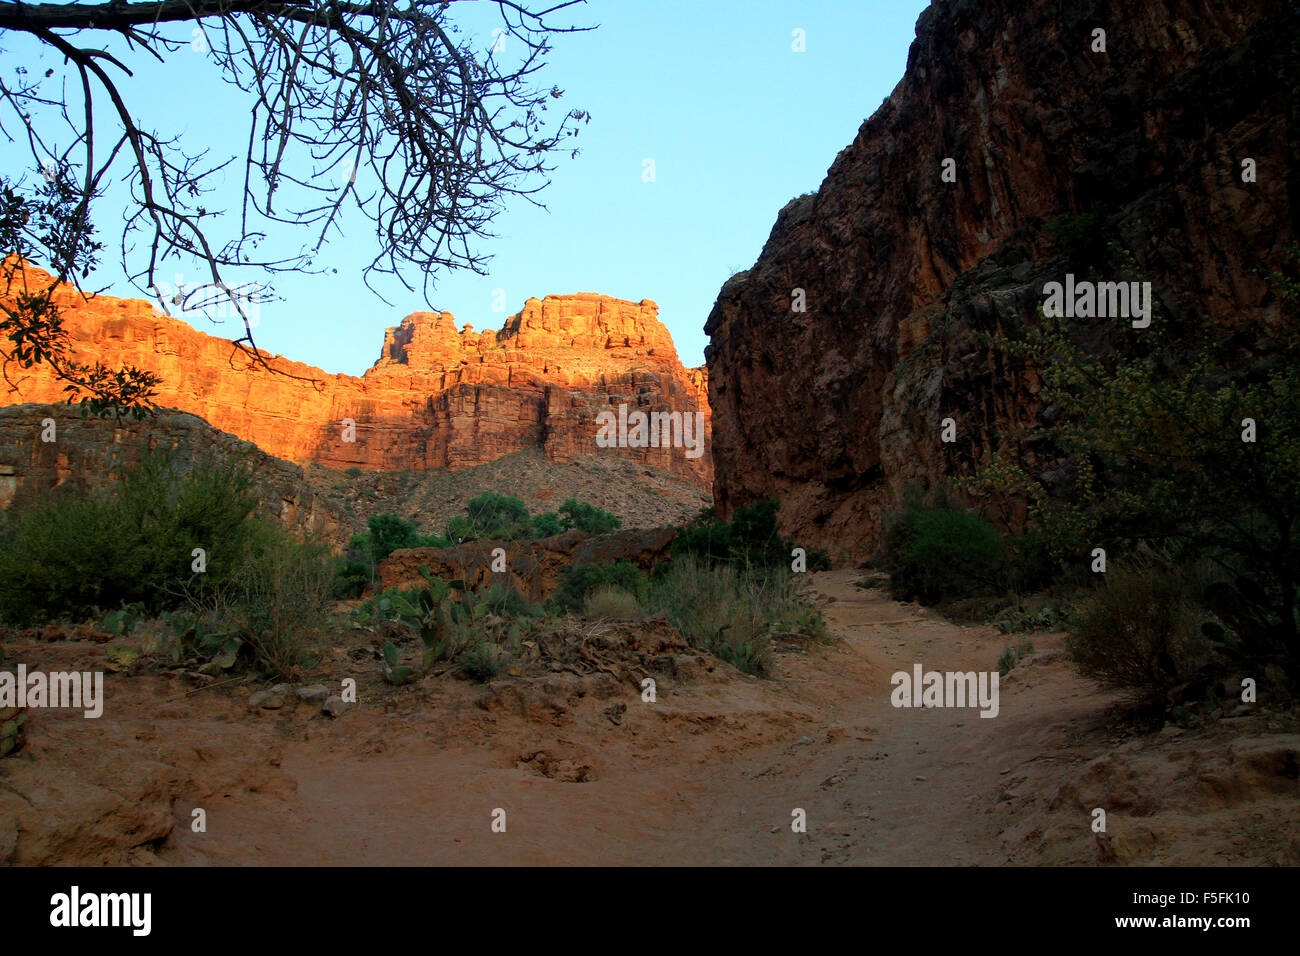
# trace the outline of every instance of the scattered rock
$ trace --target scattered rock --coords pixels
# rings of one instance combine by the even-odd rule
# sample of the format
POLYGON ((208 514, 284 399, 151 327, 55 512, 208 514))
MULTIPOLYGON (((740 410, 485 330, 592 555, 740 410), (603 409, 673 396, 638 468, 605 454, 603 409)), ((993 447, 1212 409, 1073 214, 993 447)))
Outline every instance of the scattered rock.
POLYGON ((254 692, 249 698, 247 706, 250 710, 261 709, 268 710, 279 709, 285 706, 287 699, 284 693, 272 689, 254 692))
POLYGON ((335 718, 341 716, 346 707, 345 703, 339 695, 330 695, 325 700, 322 706, 322 713, 328 716, 335 718))
POLYGON ((330 695, 328 688, 323 685, 317 684, 297 688, 295 692, 298 698, 305 702, 315 704, 323 704, 330 695))

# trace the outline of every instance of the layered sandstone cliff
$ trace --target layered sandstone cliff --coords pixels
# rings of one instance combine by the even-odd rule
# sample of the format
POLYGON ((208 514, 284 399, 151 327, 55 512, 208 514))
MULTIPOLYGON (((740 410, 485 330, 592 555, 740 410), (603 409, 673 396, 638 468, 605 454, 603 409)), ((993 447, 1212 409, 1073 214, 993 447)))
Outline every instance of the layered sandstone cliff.
MULTIPOLYGON (((1065 0, 938 0, 920 16, 904 79, 832 164, 819 190, 784 207, 756 264, 723 286, 706 326, 717 506, 724 515, 756 499, 779 498, 784 531, 849 557, 869 554, 880 540, 881 518, 911 481, 924 486, 975 471, 994 451, 1017 459, 1050 488, 1061 486, 1063 472, 1021 439, 1021 429, 1044 421, 1037 374, 980 341, 980 332, 1015 337, 1037 319, 1044 284, 1071 272, 1151 281, 1166 335, 1199 338, 1276 320, 1280 303, 1262 273, 1278 269, 1297 234, 1297 39, 1295 11, 1281 2, 1211 5, 1186 0, 1078 3, 1065 0), (941 442, 941 421, 950 416, 958 426, 956 442, 941 442), (1254 159, 1255 182, 1242 181, 1245 159, 1254 159), (945 159, 954 159, 955 182, 944 182, 945 159), (1093 52, 1098 28, 1105 31, 1106 52, 1093 52)), ((1103 346, 1116 335, 1117 319, 1102 319, 1079 331, 1103 346)))
MULTIPOLYGON (((687 477, 707 488, 713 473, 709 451, 691 458, 682 447, 598 447, 598 413, 619 408, 700 413, 708 434, 707 378, 703 370, 683 368, 653 301, 634 303, 590 293, 532 299, 498 331, 459 330, 451 313, 416 312, 387 331, 380 358, 363 377, 332 374, 275 355, 268 360, 275 373, 259 367, 227 340, 204 334, 181 321, 158 313, 148 301, 101 296, 86 299, 66 287, 56 294, 77 360, 114 366, 132 365, 162 376, 156 404, 190 412, 280 458, 362 470, 457 469, 488 462, 534 446, 556 461, 594 453, 618 454, 687 477)), ((64 388, 43 365, 29 371, 10 370, 13 388, 0 392, 0 404, 62 401, 64 388)), ((29 268, 29 282, 47 281, 43 273, 29 268)))

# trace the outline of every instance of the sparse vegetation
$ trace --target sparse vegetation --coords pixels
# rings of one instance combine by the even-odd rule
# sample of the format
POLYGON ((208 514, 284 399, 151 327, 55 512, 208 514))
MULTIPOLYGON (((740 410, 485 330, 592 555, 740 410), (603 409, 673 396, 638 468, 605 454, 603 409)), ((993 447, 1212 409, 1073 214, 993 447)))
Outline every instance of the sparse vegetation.
MULTIPOLYGON (((768 500, 754 503, 738 509, 729 522, 719 520, 712 508, 707 509, 693 522, 682 530, 673 543, 673 555, 691 555, 709 562, 751 567, 791 567, 793 544, 780 536, 777 526, 778 502, 768 500)), ((830 569, 829 557, 823 549, 807 550, 807 570, 813 571, 830 569)))
POLYGON ((157 451, 123 474, 113 486, 97 494, 58 493, 42 506, 8 517, 0 533, 0 617, 10 623, 95 620, 111 634, 125 636, 159 613, 172 629, 172 659, 223 670, 241 663, 274 674, 293 674, 308 656, 306 646, 324 625, 330 573, 326 547, 319 542, 298 539, 280 526, 255 516, 250 476, 238 462, 203 459, 184 472, 174 457, 157 451))
POLYGON ((589 595, 603 588, 618 588, 640 602, 644 602, 649 590, 649 577, 631 562, 625 560, 610 564, 595 564, 573 565, 567 570, 560 588, 552 595, 551 603, 558 612, 577 612, 583 608, 589 595))
POLYGON ((789 632, 807 609, 794 596, 794 578, 786 569, 740 568, 687 555, 673 560, 657 575, 647 603, 652 611, 664 614, 691 646, 711 653, 747 673, 763 676, 770 675, 773 663, 771 641, 776 634, 789 632))
POLYGON ((361 626, 377 621, 398 621, 420 636, 424 649, 418 664, 400 664, 396 645, 385 646, 386 678, 389 683, 404 684, 448 662, 458 665, 463 672, 477 680, 488 680, 503 668, 523 637, 542 621, 545 611, 528 601, 512 587, 495 584, 478 593, 469 590, 463 580, 443 581, 422 568, 426 585, 408 590, 389 589, 354 610, 354 618, 361 626))
POLYGON ((509 655, 499 644, 488 642, 480 642, 472 645, 461 655, 460 662, 465 673, 472 679, 481 683, 489 681, 509 666, 509 655))
POLYGON ((1192 679, 1208 662, 1213 648, 1201 627, 1208 617, 1200 603, 1209 581, 1205 568, 1194 565, 1175 568, 1154 556, 1141 560, 1118 562, 1108 571, 1103 582, 1082 603, 1072 623, 1072 633, 1067 642, 1067 650, 1082 672, 1105 682, 1133 690, 1140 697, 1153 701, 1192 679))
POLYGON ((999 675, 1005 678, 1023 657, 1034 651, 1034 645, 1028 641, 1023 641, 1014 645, 1010 645, 1005 649, 998 662, 999 675))
POLYGON ((195 631, 206 635, 202 644, 189 648, 208 661, 233 654, 270 675, 294 679, 319 658, 319 644, 328 619, 331 576, 326 547, 317 543, 299 541, 269 525, 259 524, 236 575, 216 586, 191 593, 195 631))
POLYGON ((640 604, 635 595, 617 586, 604 585, 591 592, 586 598, 584 604, 584 616, 597 619, 630 620, 640 619, 644 613, 640 604))

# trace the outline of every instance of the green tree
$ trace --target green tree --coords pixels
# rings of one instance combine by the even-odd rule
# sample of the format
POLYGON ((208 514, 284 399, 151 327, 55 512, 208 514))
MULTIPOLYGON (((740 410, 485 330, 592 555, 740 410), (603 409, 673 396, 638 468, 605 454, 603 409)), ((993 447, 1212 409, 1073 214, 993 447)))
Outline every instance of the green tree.
POLYGON ((609 512, 589 504, 568 498, 561 506, 559 513, 561 524, 567 529, 575 529, 595 534, 609 533, 621 528, 621 519, 609 512))
POLYGON ((1128 546, 1143 540, 1177 547, 1186 558, 1203 555, 1219 565, 1229 580, 1206 596, 1207 603, 1233 630, 1247 657, 1286 660, 1293 677, 1300 677, 1297 661, 1297 591, 1300 566, 1300 342, 1293 315, 1286 330, 1274 333, 1268 355, 1233 369, 1209 350, 1179 368, 1170 356, 1158 353, 1100 358, 1081 349, 1059 321, 1046 320, 1022 342, 1003 346, 1034 361, 1044 377, 1043 399, 1061 412, 1056 422, 1042 430, 1073 463, 1078 474, 1069 493, 1052 496, 1014 464, 999 460, 980 477, 987 486, 1023 488, 1060 557, 1078 561, 1092 546, 1128 546))
POLYGON ((455 518, 448 524, 446 537, 453 543, 483 539, 506 540, 528 537, 532 526, 530 514, 524 502, 518 498, 493 492, 486 492, 467 503, 465 516, 455 518))
POLYGON ((372 516, 368 519, 370 556, 376 564, 398 549, 416 547, 420 542, 415 525, 395 514, 387 513, 372 516))

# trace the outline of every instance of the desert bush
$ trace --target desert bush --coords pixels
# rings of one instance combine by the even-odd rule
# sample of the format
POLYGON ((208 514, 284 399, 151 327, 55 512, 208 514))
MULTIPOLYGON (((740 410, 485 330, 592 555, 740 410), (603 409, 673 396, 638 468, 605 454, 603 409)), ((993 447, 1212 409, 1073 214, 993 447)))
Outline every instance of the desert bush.
POLYGON ((606 585, 596 589, 587 595, 584 604, 584 616, 591 618, 621 620, 635 620, 641 618, 643 614, 640 604, 634 595, 619 587, 606 585))
POLYGON ((1034 650, 1034 645, 1028 641, 1023 641, 1013 645, 1007 646, 997 662, 1000 677, 1006 677, 1022 658, 1034 650))
POLYGON ((898 600, 917 600, 928 605, 1002 587, 1005 552, 1003 540, 991 523, 974 512, 953 506, 944 501, 934 504, 924 504, 914 494, 905 501, 902 509, 887 520, 881 562, 890 575, 890 593, 898 600))
MULTIPOLYGON (((1030 517, 1054 543, 1054 550, 1075 567, 1084 566, 1091 548, 1103 547, 1112 555, 1130 553, 1144 540, 1178 545, 1188 557, 1214 559, 1230 576, 1207 601, 1215 608, 1228 651, 1242 666, 1280 665, 1293 685, 1300 686, 1300 309, 1300 246, 1292 246, 1255 270, 1274 286, 1280 313, 1264 321, 1248 315, 1226 340, 1212 317, 1170 319, 1153 309, 1151 332, 1118 327, 1114 344, 1101 350, 1063 319, 1043 317, 1020 341, 991 340, 1013 359, 1030 361, 1043 372, 1042 401, 1055 412, 1035 430, 1036 454, 1069 461, 1070 480, 1045 484, 1013 462, 995 459, 985 475, 1028 499, 1030 517)), ((1125 267, 1136 280, 1139 274, 1130 256, 1125 267)))
POLYGON ((419 536, 413 523, 394 514, 385 513, 372 516, 368 519, 368 542, 370 557, 376 562, 380 562, 397 549, 415 547, 419 536))
POLYGON ((571 498, 565 501, 558 512, 548 512, 532 516, 530 526, 530 538, 546 538, 572 530, 579 530, 594 534, 603 534, 618 530, 622 523, 620 518, 613 514, 600 508, 571 498))
POLYGON ((194 603, 201 612, 201 619, 210 630, 220 625, 246 647, 252 664, 270 674, 294 680, 319 657, 319 637, 328 621, 332 576, 326 544, 311 540, 299 541, 270 523, 259 522, 254 526, 249 550, 243 557, 237 575, 220 587, 200 594, 194 603))
POLYGON ((359 598, 373 579, 372 571, 369 565, 359 560, 343 557, 336 559, 334 575, 331 587, 331 596, 337 600, 359 598))
MULTIPOLYGON (((769 567, 790 566, 792 545, 778 534, 776 514, 779 506, 776 501, 766 500, 737 509, 730 522, 717 520, 711 508, 679 532, 672 545, 674 555, 742 566, 769 567)), ((817 570, 814 564, 830 567, 824 552, 809 555, 809 570, 817 570)))
POLYGON ((1082 601, 1073 618, 1066 645, 1068 653, 1081 672, 1107 683, 1135 690, 1140 697, 1155 698, 1188 680, 1207 663, 1211 647, 1201 628, 1208 616, 1200 601, 1210 577, 1203 567, 1195 565, 1174 568, 1154 557, 1112 564, 1102 583, 1082 601))
POLYGON ((1034 607, 1023 604, 1015 604, 1000 610, 988 621, 1003 634, 1056 630, 1065 627, 1070 617, 1069 610, 1058 605, 1046 604, 1034 607))
POLYGON ((412 522, 392 513, 385 513, 369 517, 367 534, 353 535, 345 554, 336 560, 332 592, 333 598, 340 599, 359 597, 367 586, 377 581, 378 565, 396 549, 420 547, 446 547, 450 542, 436 535, 421 536, 412 522))
POLYGON ((626 560, 610 564, 590 564, 570 566, 559 589, 552 595, 551 604, 558 612, 577 612, 582 609, 589 594, 601 588, 616 587, 630 594, 639 601, 643 600, 649 588, 649 578, 634 564, 626 560))
POLYGON ((559 519, 565 530, 574 529, 596 534, 613 532, 621 527, 621 519, 609 512, 592 505, 580 502, 575 499, 568 499, 560 506, 559 519))
POLYGON ((556 512, 548 512, 535 515, 531 518, 532 537, 540 539, 552 537, 568 530, 556 512))
POLYGON ((150 454, 108 488, 98 492, 53 494, 44 504, 6 518, 0 534, 0 617, 16 624, 51 618, 97 616, 101 609, 139 603, 151 612, 178 605, 177 589, 184 582, 191 590, 221 586, 235 577, 250 546, 256 503, 251 493, 251 479, 239 462, 202 458, 184 473, 173 456, 158 452, 150 454), (205 549, 208 569, 202 574, 191 571, 193 548, 205 549))
POLYGON ((1095 209, 1079 214, 1064 213, 1047 220, 1044 224, 1044 231, 1054 240, 1057 251, 1069 257, 1072 262, 1094 264, 1106 248, 1108 239, 1106 221, 1101 211, 1095 209))
POLYGON ((483 539, 498 540, 511 540, 529 537, 531 530, 531 518, 525 503, 519 498, 492 492, 486 492, 467 503, 465 516, 453 518, 448 524, 445 536, 450 544, 483 539))
POLYGON ((509 664, 509 654, 498 644, 486 641, 473 644, 467 648, 459 655, 458 660, 464 672, 472 679, 480 683, 489 681, 507 668, 509 664))
POLYGON ((652 612, 664 614, 691 646, 711 653, 747 673, 763 676, 771 673, 772 661, 771 637, 807 627, 813 636, 824 636, 824 621, 795 596, 796 577, 785 568, 738 567, 689 555, 673 559, 655 578, 645 606, 652 612))
POLYGON ((513 584, 492 584, 479 595, 479 599, 491 614, 514 620, 529 620, 543 617, 546 612, 542 607, 529 601, 513 584))

